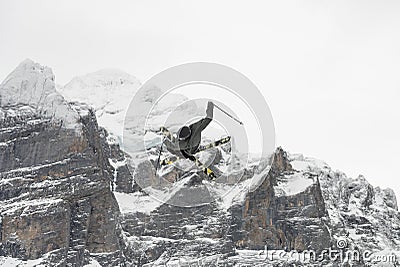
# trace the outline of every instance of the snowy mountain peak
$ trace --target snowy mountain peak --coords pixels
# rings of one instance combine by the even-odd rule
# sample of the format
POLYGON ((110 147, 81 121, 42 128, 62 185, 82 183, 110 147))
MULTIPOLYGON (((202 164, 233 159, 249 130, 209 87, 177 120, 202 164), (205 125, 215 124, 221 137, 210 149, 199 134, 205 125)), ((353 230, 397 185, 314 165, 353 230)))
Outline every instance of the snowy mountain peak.
POLYGON ((67 84, 58 88, 59 92, 70 102, 74 102, 76 107, 83 106, 87 106, 91 108, 95 111, 99 125, 103 127, 110 133, 117 137, 118 141, 122 139, 123 125, 126 110, 133 97, 141 85, 139 81, 133 76, 123 71, 116 69, 103 69, 84 75, 75 77, 67 84))
POLYGON ((32 107, 42 114, 62 122, 64 127, 69 128, 77 128, 78 114, 74 111, 73 111, 61 95, 56 91, 55 84, 55 77, 50 67, 43 66, 29 59, 26 59, 20 63, 14 71, 10 73, 0 85, 0 106, 28 105, 32 107))
POLYGON ((81 87, 88 88, 102 88, 106 87, 106 88, 111 90, 113 89, 117 89, 122 86, 133 86, 136 88, 140 86, 140 82, 133 76, 119 69, 114 69, 108 68, 106 69, 102 69, 95 72, 89 73, 85 75, 75 77, 68 83, 63 87, 69 89, 78 87, 83 88, 81 87))
POLYGON ((29 59, 26 59, 18 65, 16 69, 10 74, 7 77, 0 86, 1 106, 20 104, 28 104, 37 107, 44 102, 44 97, 54 92, 54 76, 50 68, 39 65, 41 64, 36 63, 29 59))
POLYGON ((103 69, 98 71, 73 78, 71 81, 64 86, 58 88, 59 92, 78 109, 82 106, 90 106, 95 112, 99 125, 104 128, 113 136, 113 140, 121 144, 125 120, 134 133, 140 133, 138 136, 134 135, 134 143, 143 144, 143 138, 142 133, 145 122, 148 117, 146 112, 142 114, 141 111, 146 111, 148 106, 153 106, 153 110, 148 119, 149 126, 156 128, 162 126, 168 116, 175 108, 179 107, 184 115, 178 118, 180 122, 185 121, 194 116, 198 108, 191 103, 185 104, 183 103, 189 99, 183 95, 173 94, 168 94, 161 99, 157 99, 161 93, 159 88, 155 87, 149 87, 144 90, 139 91, 141 84, 135 77, 123 71, 116 69, 103 69), (134 104, 136 113, 130 115, 128 119, 125 118, 126 113, 134 97, 136 101, 134 104))

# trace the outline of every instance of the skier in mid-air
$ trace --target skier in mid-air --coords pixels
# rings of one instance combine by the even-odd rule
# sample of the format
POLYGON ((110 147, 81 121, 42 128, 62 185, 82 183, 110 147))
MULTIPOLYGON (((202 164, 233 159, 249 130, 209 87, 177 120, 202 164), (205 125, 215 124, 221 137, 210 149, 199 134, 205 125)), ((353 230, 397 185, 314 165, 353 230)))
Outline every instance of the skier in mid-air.
POLYGON ((207 106, 206 113, 206 117, 201 119, 198 121, 187 126, 186 125, 180 128, 177 133, 176 137, 172 136, 172 140, 166 139, 165 144, 167 148, 170 152, 175 154, 179 151, 182 156, 191 160, 195 160, 194 159, 193 155, 197 153, 200 145, 201 139, 201 134, 204 129, 209 125, 213 118, 213 112, 214 106, 213 102, 209 101, 207 106))
MULTIPOLYGON (((201 119, 198 121, 189 125, 181 127, 175 135, 171 134, 165 127, 161 127, 160 131, 164 136, 162 145, 166 146, 168 151, 176 156, 173 158, 166 158, 160 162, 160 158, 162 151, 162 146, 161 146, 159 158, 157 162, 157 167, 170 164, 182 157, 192 161, 207 175, 212 179, 216 178, 214 171, 207 167, 196 158, 195 154, 204 150, 224 144, 230 141, 230 136, 224 138, 209 144, 201 146, 201 133, 210 123, 213 119, 214 106, 216 107, 229 116, 236 120, 232 116, 210 101, 208 101, 206 112, 206 117, 201 119)), ((240 124, 243 124, 239 121, 240 124)))

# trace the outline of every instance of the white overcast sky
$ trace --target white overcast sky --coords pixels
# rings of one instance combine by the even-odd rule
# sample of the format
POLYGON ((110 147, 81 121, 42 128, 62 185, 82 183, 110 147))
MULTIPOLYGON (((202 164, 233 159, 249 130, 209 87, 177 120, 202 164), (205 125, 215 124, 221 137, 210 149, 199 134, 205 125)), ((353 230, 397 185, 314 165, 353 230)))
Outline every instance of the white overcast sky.
POLYGON ((187 1, 39 1, 2 1, 0 3, 0 76, 3 80, 23 59, 28 58, 53 68, 57 83, 65 85, 72 77, 105 68, 119 68, 144 81, 162 70, 185 62, 208 61, 228 65, 248 76, 261 90, 270 106, 275 121, 277 144, 291 152, 298 152, 324 160, 334 168, 342 170, 352 177, 362 174, 375 186, 392 187, 400 198, 400 177, 398 168, 400 160, 400 1, 187 1))

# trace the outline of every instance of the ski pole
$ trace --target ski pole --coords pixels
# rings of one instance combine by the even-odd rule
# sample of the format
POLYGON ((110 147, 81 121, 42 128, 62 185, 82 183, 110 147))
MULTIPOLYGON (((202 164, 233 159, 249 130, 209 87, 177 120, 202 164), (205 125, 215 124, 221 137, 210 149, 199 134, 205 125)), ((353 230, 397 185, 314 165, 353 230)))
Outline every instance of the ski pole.
POLYGON ((242 122, 231 115, 220 107, 218 105, 214 104, 214 106, 224 113, 231 118, 240 124, 243 125, 243 122, 242 122))
POLYGON ((165 136, 162 140, 162 141, 158 157, 157 162, 155 173, 156 176, 157 174, 157 172, 159 167, 160 161, 160 159, 162 152, 163 147, 165 136))

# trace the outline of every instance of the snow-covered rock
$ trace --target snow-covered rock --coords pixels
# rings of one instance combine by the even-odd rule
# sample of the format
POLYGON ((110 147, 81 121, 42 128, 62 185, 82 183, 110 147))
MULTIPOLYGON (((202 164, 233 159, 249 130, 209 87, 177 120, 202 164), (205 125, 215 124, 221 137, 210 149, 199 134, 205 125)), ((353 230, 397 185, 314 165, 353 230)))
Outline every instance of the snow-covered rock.
MULTIPOLYGON (((349 178, 342 172, 333 170, 325 163, 320 160, 305 157, 302 155, 290 155, 292 167, 305 177, 311 175, 318 177, 324 200, 329 217, 329 229, 333 237, 338 238, 344 238, 347 244, 347 248, 357 250, 361 253, 366 251, 374 254, 371 255, 397 255, 397 260, 400 259, 400 214, 397 208, 397 201, 393 190, 374 187, 361 175, 355 178, 349 178)), ((387 266, 393 266, 394 263, 387 262, 387 266)), ((374 264, 383 264, 378 261, 374 264)))
POLYGON ((50 69, 27 60, 18 66, 1 85, 0 90, 1 99, 0 116, 0 266, 84 266, 92 256, 103 264, 117 266, 121 259, 117 225, 118 205, 110 189, 112 177, 107 155, 105 136, 97 124, 94 114, 90 112, 81 117, 54 88, 54 78, 50 69), (98 255, 104 253, 108 255, 98 255))
POLYGON ((29 59, 25 59, 13 72, 12 71, 0 85, 0 106, 4 107, 8 106, 25 105, 33 107, 37 111, 42 114, 53 119, 60 121, 65 128, 74 128, 78 127, 78 115, 68 104, 60 94, 56 91, 55 84, 55 78, 51 69, 34 62, 29 59))
POLYGON ((58 91, 70 102, 76 102, 75 105, 78 106, 83 103, 94 109, 100 126, 104 127, 108 132, 114 135, 121 141, 123 129, 123 124, 127 108, 137 90, 141 85, 139 81, 133 76, 125 72, 115 69, 104 69, 81 76, 77 76, 64 86, 59 86, 58 91))

